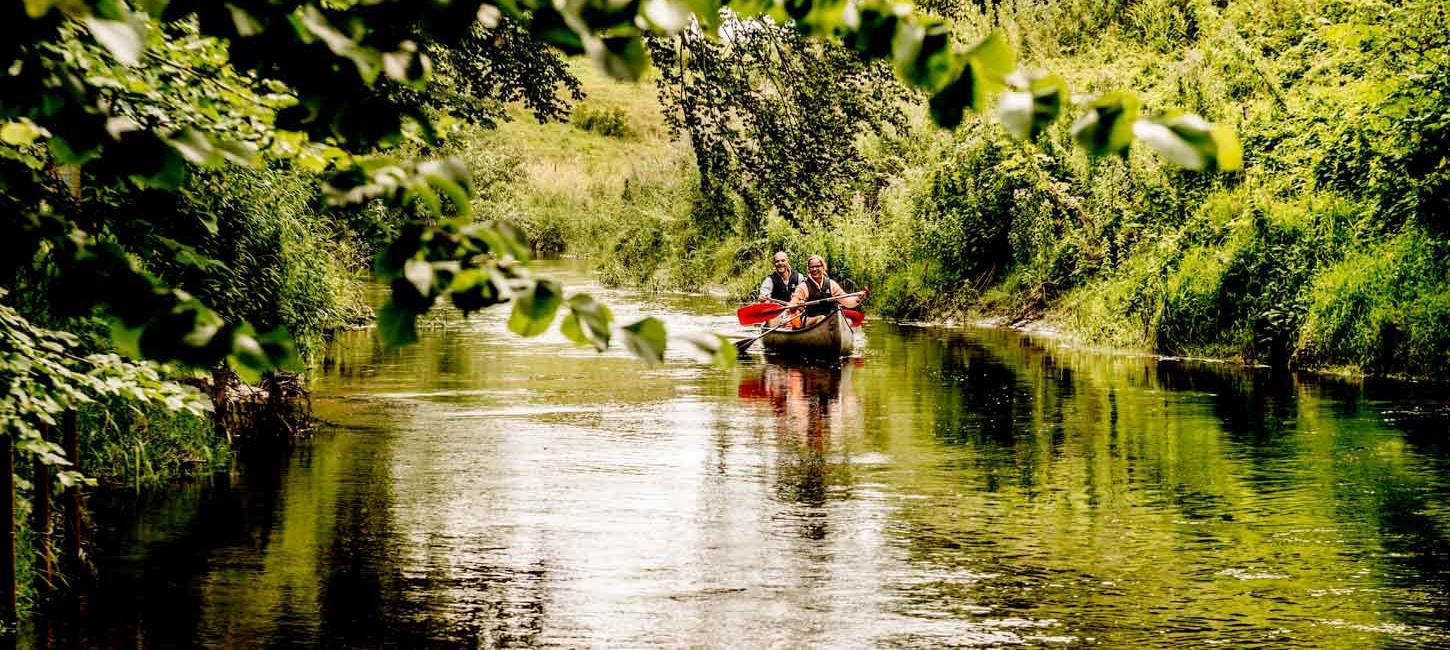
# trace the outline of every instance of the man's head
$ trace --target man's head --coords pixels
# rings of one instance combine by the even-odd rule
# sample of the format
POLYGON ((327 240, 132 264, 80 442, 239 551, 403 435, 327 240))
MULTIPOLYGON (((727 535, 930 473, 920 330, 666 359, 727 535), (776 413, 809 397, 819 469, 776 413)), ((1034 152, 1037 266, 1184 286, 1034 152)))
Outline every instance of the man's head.
POLYGON ((811 255, 808 259, 807 267, 810 277, 814 280, 819 281, 825 276, 827 269, 824 259, 819 255, 811 255))
POLYGON ((782 274, 789 272, 791 268, 790 264, 789 257, 784 251, 777 251, 773 257, 772 262, 775 272, 782 274))

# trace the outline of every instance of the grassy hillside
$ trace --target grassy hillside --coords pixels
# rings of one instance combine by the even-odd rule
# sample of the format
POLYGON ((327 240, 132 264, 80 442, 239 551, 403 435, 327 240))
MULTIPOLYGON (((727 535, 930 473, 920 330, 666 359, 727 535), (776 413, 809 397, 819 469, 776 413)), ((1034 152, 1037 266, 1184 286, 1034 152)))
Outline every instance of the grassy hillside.
POLYGON ((582 59, 570 63, 587 97, 575 104, 568 123, 539 123, 523 108, 510 111, 511 120, 463 139, 461 153, 476 171, 482 214, 502 214, 522 226, 539 254, 547 256, 566 252, 609 260, 618 249, 631 246, 632 235, 620 225, 642 220, 653 226, 642 231, 649 236, 655 228, 689 212, 697 176, 688 146, 668 137, 652 80, 630 83, 613 80, 582 59))

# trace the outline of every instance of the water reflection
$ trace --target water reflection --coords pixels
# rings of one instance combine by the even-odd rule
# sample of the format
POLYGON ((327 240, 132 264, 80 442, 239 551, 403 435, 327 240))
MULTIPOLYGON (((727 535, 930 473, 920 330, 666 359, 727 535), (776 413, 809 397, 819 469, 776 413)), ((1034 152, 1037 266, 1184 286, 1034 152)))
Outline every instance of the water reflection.
MULTIPOLYGON (((1408 647, 1450 644, 1450 474, 1442 390, 1319 382, 1222 366, 1092 353, 1011 333, 870 325, 863 355, 838 368, 751 360, 725 372, 674 358, 650 370, 623 356, 580 352, 561 339, 501 338, 502 314, 470 322, 444 320, 411 349, 384 350, 365 334, 339 336, 315 395, 320 415, 336 426, 280 465, 259 462, 217 484, 136 501, 123 494, 101 512, 103 581, 82 615, 51 625, 47 643, 72 647, 383 647, 961 647, 1408 647)), ((647 303, 609 294, 622 311, 658 314, 676 328, 729 326, 717 300, 675 295, 647 303)))
POLYGON ((843 431, 846 418, 857 419, 855 429, 859 430, 859 410, 848 380, 852 365, 859 365, 859 359, 843 367, 794 362, 777 362, 742 371, 738 392, 742 400, 766 403, 774 416, 768 425, 775 437, 780 453, 774 481, 775 498, 796 507, 787 515, 798 523, 800 537, 811 540, 823 540, 829 532, 828 514, 822 509, 834 489, 843 496, 850 492, 849 458, 831 458, 832 431, 843 431))

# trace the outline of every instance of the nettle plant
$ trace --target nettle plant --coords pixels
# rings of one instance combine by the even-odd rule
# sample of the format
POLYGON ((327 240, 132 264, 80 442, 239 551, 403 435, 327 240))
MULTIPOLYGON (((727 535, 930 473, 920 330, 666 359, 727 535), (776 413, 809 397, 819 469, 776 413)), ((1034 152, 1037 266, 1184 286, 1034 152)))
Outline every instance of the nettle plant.
MULTIPOLYGON (((415 320, 445 297, 466 313, 510 302, 510 330, 528 337, 547 331, 564 310, 561 331, 576 343, 604 350, 616 339, 647 362, 662 360, 667 338, 663 325, 653 317, 618 327, 608 308, 586 295, 565 296, 558 282, 528 273, 526 251, 511 228, 470 213, 470 172, 457 160, 395 161, 379 154, 408 139, 431 145, 457 116, 417 98, 436 84, 435 45, 478 36, 476 30, 518 30, 563 52, 586 54, 615 78, 637 79, 648 65, 644 35, 696 34, 729 39, 728 20, 760 17, 844 46, 866 60, 888 60, 901 80, 928 95, 931 115, 944 129, 958 126, 965 112, 994 109, 1003 127, 1016 138, 1033 138, 1075 104, 1061 77, 1017 69, 1012 51, 998 33, 970 45, 954 41, 949 24, 892 0, 556 0, 454 0, 176 0, 23 0, 0 8, 0 205, 9 221, 2 258, 12 269, 49 263, 64 288, 57 305, 79 314, 98 308, 112 320, 115 343, 125 354, 196 368, 227 362, 245 378, 291 363, 294 350, 286 331, 257 332, 245 322, 228 322, 188 293, 160 281, 109 236, 118 220, 147 220, 148 215, 82 200, 79 188, 116 187, 175 192, 193 167, 285 160, 324 175, 324 198, 333 205, 378 200, 425 217, 407 228, 377 257, 376 274, 391 285, 391 296, 379 315, 379 332, 388 343, 406 344, 416 339, 415 320)), ((1235 134, 1189 114, 1143 115, 1133 95, 1119 92, 1081 102, 1071 131, 1091 155, 1123 154, 1136 139, 1177 165, 1199 170, 1235 170, 1241 163, 1235 134)), ((691 341, 722 364, 734 357, 721 336, 691 341)))

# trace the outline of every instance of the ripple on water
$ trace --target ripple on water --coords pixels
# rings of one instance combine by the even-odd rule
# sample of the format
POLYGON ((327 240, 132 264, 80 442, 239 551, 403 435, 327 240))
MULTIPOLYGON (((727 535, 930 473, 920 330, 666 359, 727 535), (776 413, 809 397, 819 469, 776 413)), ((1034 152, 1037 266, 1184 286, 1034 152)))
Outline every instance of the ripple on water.
MULTIPOLYGON (((1450 555, 1450 459, 1433 431, 1404 436, 1406 404, 1384 419, 1354 390, 1338 398, 1216 365, 1211 369, 1041 345, 1013 333, 872 324, 863 358, 829 370, 755 358, 728 370, 688 362, 684 346, 670 345, 665 363, 646 370, 619 349, 600 356, 553 334, 529 340, 505 334, 505 310, 423 332, 421 344, 400 351, 377 348, 373 338, 341 335, 314 395, 319 415, 340 427, 301 447, 284 469, 265 463, 168 511, 113 516, 97 533, 119 537, 96 546, 109 594, 71 627, 93 629, 79 647, 115 645, 115 629, 158 645, 258 647, 285 642, 343 647, 1001 647, 1018 646, 1355 648, 1449 646, 1443 558, 1450 555)), ((658 315, 672 331, 735 328, 720 300, 668 294, 657 300, 595 286, 581 272, 568 284, 611 303, 620 322, 658 315)))

